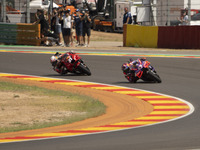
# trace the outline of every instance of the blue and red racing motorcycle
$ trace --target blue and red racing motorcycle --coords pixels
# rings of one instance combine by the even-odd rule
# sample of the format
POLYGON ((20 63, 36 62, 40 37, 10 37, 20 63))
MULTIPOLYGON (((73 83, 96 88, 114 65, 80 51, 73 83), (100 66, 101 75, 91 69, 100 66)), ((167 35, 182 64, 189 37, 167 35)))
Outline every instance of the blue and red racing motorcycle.
POLYGON ((135 60, 131 60, 128 62, 123 64, 122 66, 122 70, 125 76, 125 77, 128 81, 134 83, 138 81, 136 80, 142 79, 144 81, 151 82, 155 82, 160 83, 162 82, 160 77, 157 73, 155 69, 150 63, 150 62, 145 59, 147 58, 142 58, 135 60))

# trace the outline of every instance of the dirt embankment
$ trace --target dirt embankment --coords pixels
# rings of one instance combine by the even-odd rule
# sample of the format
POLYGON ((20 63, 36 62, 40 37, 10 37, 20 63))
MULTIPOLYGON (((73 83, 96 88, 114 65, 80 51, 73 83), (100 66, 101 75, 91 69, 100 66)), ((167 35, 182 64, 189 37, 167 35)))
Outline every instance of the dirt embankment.
POLYGON ((122 42, 123 40, 123 34, 121 33, 111 33, 105 32, 95 31, 91 30, 91 41, 97 41, 112 42, 122 42))

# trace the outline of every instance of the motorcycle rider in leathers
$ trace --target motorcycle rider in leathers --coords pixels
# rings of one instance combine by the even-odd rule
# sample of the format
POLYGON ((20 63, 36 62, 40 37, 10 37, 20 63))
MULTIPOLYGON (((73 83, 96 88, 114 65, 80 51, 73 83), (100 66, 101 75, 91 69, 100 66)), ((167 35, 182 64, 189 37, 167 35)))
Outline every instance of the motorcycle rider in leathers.
POLYGON ((63 71, 64 66, 62 64, 62 60, 65 59, 65 61, 69 62, 70 64, 73 60, 72 57, 68 54, 73 53, 75 52, 71 51, 69 52, 65 52, 67 53, 62 54, 58 52, 56 52, 56 54, 50 58, 50 61, 52 65, 54 70, 59 73, 62 74, 62 73, 64 70, 63 71))
POLYGON ((136 71, 142 67, 141 62, 146 60, 146 58, 141 58, 136 60, 130 59, 130 61, 128 62, 123 64, 122 66, 122 70, 124 74, 126 79, 130 82, 135 83, 139 78, 135 75, 135 71, 136 71))

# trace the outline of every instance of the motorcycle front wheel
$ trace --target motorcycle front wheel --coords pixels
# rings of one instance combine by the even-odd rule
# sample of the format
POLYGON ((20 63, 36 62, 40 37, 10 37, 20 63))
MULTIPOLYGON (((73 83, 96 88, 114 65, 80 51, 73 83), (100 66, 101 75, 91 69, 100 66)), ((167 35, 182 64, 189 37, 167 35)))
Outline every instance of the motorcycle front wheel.
POLYGON ((77 68, 80 72, 89 76, 91 75, 91 72, 87 66, 82 63, 80 63, 80 64, 77 68))
POLYGON ((149 70, 148 73, 148 77, 154 81, 158 83, 161 83, 162 82, 160 77, 158 76, 160 75, 158 75, 154 72, 151 70, 149 70))

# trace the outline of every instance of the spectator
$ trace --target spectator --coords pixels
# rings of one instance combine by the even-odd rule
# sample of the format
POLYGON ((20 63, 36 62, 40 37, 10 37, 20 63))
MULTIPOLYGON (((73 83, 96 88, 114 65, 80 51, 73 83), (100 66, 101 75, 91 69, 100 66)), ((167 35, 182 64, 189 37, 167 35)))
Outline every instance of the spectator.
POLYGON ((43 45, 47 45, 50 46, 54 45, 54 43, 58 44, 58 36, 54 33, 52 33, 49 29, 49 24, 47 19, 45 19, 44 12, 43 10, 38 10, 37 15, 36 13, 37 22, 36 20, 35 24, 39 24, 37 23, 41 24, 41 37, 38 39, 45 44, 43 45))
POLYGON ((91 17, 90 19, 88 8, 87 10, 86 8, 85 13, 83 16, 83 41, 85 46, 86 37, 85 39, 86 33, 87 35, 87 45, 86 46, 88 47, 90 42, 91 28, 91 17))
POLYGON ((184 12, 183 13, 183 14, 181 18, 176 18, 182 23, 179 25, 189 25, 189 18, 186 11, 184 12))
POLYGON ((43 31, 48 31, 49 29, 49 24, 47 20, 45 19, 44 15, 44 11, 42 10, 37 10, 36 16, 37 20, 35 23, 35 24, 39 24, 37 23, 41 24, 41 34, 45 32, 43 31))
POLYGON ((63 31, 64 41, 67 47, 69 47, 71 34, 71 29, 73 25, 72 24, 71 16, 70 15, 69 10, 68 10, 66 11, 65 12, 65 16, 63 16, 63 31))
POLYGON ((59 12, 58 11, 59 22, 61 25, 61 29, 63 33, 63 17, 65 16, 64 11, 63 12, 61 8, 59 12))
POLYGON ((83 34, 83 23, 82 18, 80 12, 80 11, 78 8, 76 11, 76 17, 75 15, 74 20, 76 31, 76 33, 78 44, 77 46, 82 46, 83 45, 82 43, 83 39, 82 41, 83 36, 82 38, 83 34))
POLYGON ((44 10, 44 17, 45 19, 48 23, 49 26, 50 16, 51 15, 49 15, 47 10, 44 9, 43 12, 44 10))
POLYGON ((71 46, 73 46, 75 36, 74 35, 75 30, 74 27, 74 13, 72 13, 71 16, 73 25, 71 31, 71 38, 70 36, 71 42, 71 46))
POLYGON ((56 31, 55 27, 56 29, 55 25, 56 27, 56 19, 57 13, 57 9, 53 8, 53 13, 51 17, 52 17, 51 22, 51 30, 55 32, 56 32, 55 29, 56 31))
POLYGON ((132 24, 132 17, 130 12, 128 12, 128 8, 126 6, 124 9, 125 12, 123 18, 123 24, 132 24))
POLYGON ((61 16, 60 12, 56 11, 55 16, 55 32, 58 36, 59 37, 59 41, 58 45, 61 46, 63 46, 62 41, 62 36, 63 38, 62 31, 62 27, 60 21, 60 14, 61 16))
POLYGON ((43 41, 44 44, 42 45, 47 46, 53 46, 56 42, 58 44, 59 39, 56 34, 54 34, 50 32, 44 32, 46 33, 42 34, 41 38, 39 38, 37 39, 41 41, 41 44, 43 41))
POLYGON ((54 8, 51 22, 51 28, 54 33, 58 36, 58 46, 63 46, 62 43, 62 35, 61 24, 59 22, 59 18, 58 11, 59 10, 55 9, 54 8))

